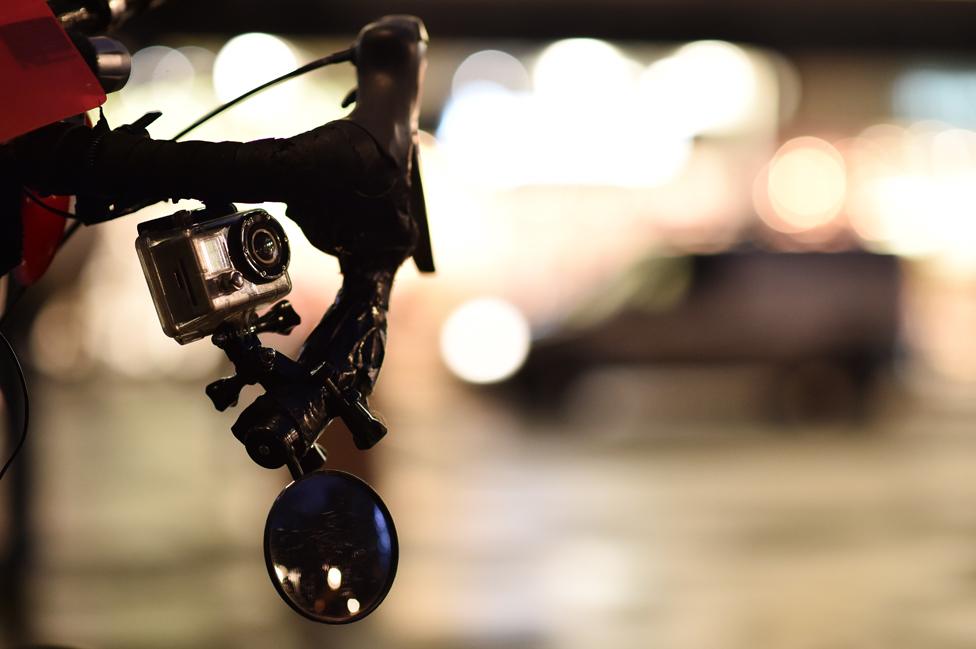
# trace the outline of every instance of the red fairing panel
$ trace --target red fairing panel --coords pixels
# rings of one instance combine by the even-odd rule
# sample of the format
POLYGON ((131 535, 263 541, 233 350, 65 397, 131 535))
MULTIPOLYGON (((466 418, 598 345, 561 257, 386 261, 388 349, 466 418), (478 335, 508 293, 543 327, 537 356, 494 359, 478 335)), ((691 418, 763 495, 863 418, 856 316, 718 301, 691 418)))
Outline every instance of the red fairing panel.
MULTIPOLYGON (((66 225, 65 219, 39 206, 31 198, 23 197, 21 216, 24 228, 23 257, 21 264, 15 269, 14 273, 19 283, 26 286, 34 284, 47 270, 60 244, 66 225)), ((63 211, 68 211, 71 203, 70 197, 63 196, 44 197, 45 204, 63 211)))
POLYGON ((97 79, 86 64, 43 0, 0 0, 0 143, 40 127, 94 108, 104 103, 106 97, 97 79))

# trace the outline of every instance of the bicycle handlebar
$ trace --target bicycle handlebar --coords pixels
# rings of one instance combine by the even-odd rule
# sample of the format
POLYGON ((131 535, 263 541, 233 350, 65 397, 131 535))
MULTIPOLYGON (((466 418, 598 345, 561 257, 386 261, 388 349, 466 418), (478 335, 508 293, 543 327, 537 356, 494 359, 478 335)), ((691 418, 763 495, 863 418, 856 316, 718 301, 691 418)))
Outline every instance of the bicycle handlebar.
POLYGON ((264 395, 242 412, 233 432, 244 442, 250 431, 293 425, 307 438, 321 432, 336 408, 335 392, 365 399, 372 391, 384 356, 389 295, 395 272, 405 259, 414 256, 420 270, 433 270, 420 177, 417 168, 417 121, 426 60, 427 35, 422 21, 410 16, 388 16, 363 28, 352 47, 352 59, 357 69, 356 107, 348 116, 294 137, 243 142, 160 141, 126 128, 112 130, 60 123, 31 133, 9 143, 6 161, 24 183, 49 194, 78 194, 81 219, 88 224, 106 220, 108 205, 147 204, 165 199, 194 198, 209 202, 286 202, 287 212, 315 247, 338 258, 344 281, 334 303, 306 341, 298 361, 316 379, 314 391, 300 385, 306 403, 286 414, 264 395), (107 211, 99 215, 90 206, 100 206, 107 211))

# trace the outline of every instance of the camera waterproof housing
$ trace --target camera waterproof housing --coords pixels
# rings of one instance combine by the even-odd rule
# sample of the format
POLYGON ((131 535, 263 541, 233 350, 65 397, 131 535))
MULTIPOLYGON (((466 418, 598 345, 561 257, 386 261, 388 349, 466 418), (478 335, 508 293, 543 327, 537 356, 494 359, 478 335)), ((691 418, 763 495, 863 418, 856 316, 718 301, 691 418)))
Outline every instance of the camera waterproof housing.
POLYGON ((256 308, 278 300, 291 290, 291 282, 287 273, 290 251, 287 237, 281 225, 263 209, 255 209, 238 212, 231 206, 226 210, 216 211, 209 209, 179 212, 139 224, 135 246, 164 332, 182 345, 212 334, 223 323, 237 319, 244 322, 256 308))

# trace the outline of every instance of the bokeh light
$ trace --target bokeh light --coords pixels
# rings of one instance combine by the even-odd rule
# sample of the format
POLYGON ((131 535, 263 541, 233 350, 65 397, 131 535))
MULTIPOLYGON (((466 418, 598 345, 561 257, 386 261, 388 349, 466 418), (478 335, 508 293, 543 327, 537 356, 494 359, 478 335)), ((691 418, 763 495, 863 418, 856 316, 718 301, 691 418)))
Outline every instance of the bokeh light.
POLYGON ((452 79, 452 93, 457 94, 463 91, 468 84, 492 83, 511 91, 519 92, 531 90, 531 80, 528 72, 520 60, 508 53, 497 50, 482 50, 467 57, 457 68, 452 79))
POLYGON ((327 584, 331 590, 337 590, 341 587, 342 581, 342 574, 340 569, 334 566, 327 568, 327 584))
POLYGON ((690 135, 726 133, 740 128, 752 120, 756 111, 760 87, 756 66, 744 50, 733 44, 720 41, 699 41, 679 48, 674 54, 653 63, 642 73, 639 81, 640 99, 646 111, 653 119, 667 124, 669 128, 685 132, 690 135))
POLYGON ((757 197, 757 210, 768 225, 778 231, 788 233, 800 233, 823 226, 831 222, 840 212, 843 206, 846 193, 846 171, 844 161, 837 149, 824 140, 812 137, 800 137, 787 142, 776 152, 765 173, 764 186, 757 197), (768 197, 768 204, 762 199, 768 197), (763 188, 766 196, 762 196, 763 188))
POLYGON ((849 156, 852 184, 847 208, 854 231, 872 248, 906 256, 931 258, 966 274, 976 271, 976 169, 976 133, 935 123, 920 123, 908 129, 892 125, 878 125, 865 130, 851 141, 849 156))
MULTIPOLYGON (((221 48, 213 64, 213 85, 219 101, 228 101, 253 88, 295 69, 298 65, 297 57, 292 47, 282 38, 266 33, 247 33, 232 38, 221 48)), ((302 79, 296 79, 263 92, 241 105, 240 109, 255 117, 275 114, 281 105, 298 100, 302 79)))
POLYGON ((443 360, 450 370, 461 379, 474 383, 493 383, 512 375, 523 363, 529 350, 530 332, 528 323, 520 311, 512 304, 497 298, 477 298, 461 305, 448 317, 441 330, 440 347, 443 360))
MULTIPOLYGON (((566 101, 589 108, 600 107, 604 109, 612 108, 615 102, 626 99, 632 85, 640 71, 640 65, 628 57, 618 48, 604 41, 587 38, 575 38, 555 42, 544 49, 532 68, 532 76, 535 92, 547 101, 558 102, 566 101)), ((551 116, 559 119, 559 112, 551 116)))
MULTIPOLYGON (((514 90, 522 86, 520 64, 501 52, 481 52, 462 62, 455 76, 454 93, 446 106, 437 135, 449 157, 470 184, 499 189, 536 185, 626 187, 653 187, 672 181, 684 168, 692 154, 691 134, 661 119, 639 101, 637 80, 643 67, 611 44, 594 39, 568 39, 551 44, 542 51, 532 69, 532 92, 514 90)), ((674 98, 665 93, 656 101, 673 102, 674 98)))

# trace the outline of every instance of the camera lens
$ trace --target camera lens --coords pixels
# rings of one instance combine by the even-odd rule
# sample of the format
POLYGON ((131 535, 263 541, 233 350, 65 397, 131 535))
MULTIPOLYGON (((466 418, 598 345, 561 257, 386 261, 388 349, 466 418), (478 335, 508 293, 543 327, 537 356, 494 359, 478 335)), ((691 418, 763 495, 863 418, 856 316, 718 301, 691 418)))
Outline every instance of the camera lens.
POLYGON ((278 241, 273 233, 264 228, 257 228, 251 236, 251 249, 256 259, 263 265, 272 266, 278 259, 280 254, 278 241))
POLYGON ((242 219, 231 228, 229 239, 231 254, 237 268, 251 281, 259 284, 273 281, 282 276, 287 269, 290 256, 287 236, 279 223, 261 209, 244 214, 242 219))

